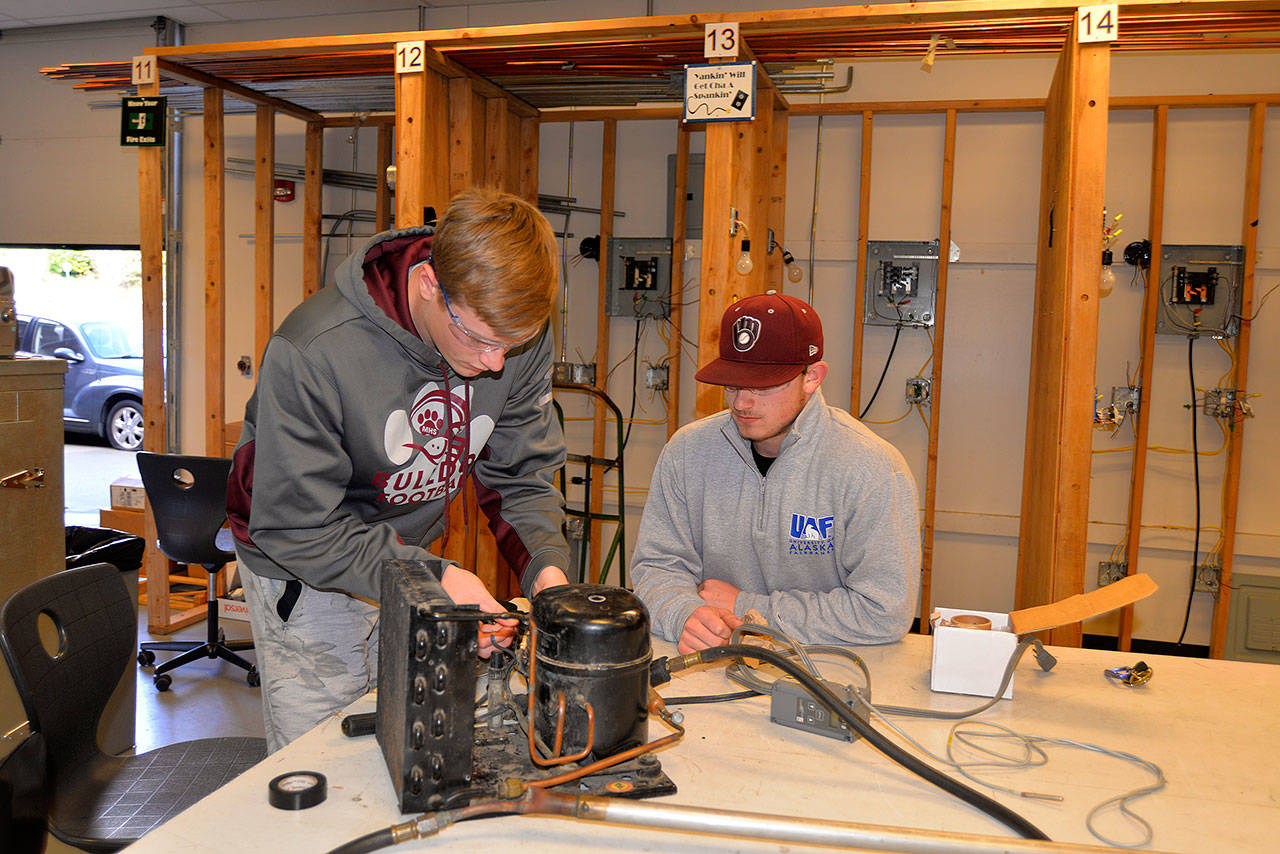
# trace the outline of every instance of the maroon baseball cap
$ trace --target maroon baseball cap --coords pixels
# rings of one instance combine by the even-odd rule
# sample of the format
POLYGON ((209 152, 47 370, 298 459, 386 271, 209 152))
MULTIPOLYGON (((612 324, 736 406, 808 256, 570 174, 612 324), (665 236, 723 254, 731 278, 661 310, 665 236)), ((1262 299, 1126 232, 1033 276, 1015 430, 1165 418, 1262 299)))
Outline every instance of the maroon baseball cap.
POLYGON ((794 378, 805 368, 823 358, 823 334, 820 320, 815 310, 803 300, 772 291, 747 297, 728 307, 722 317, 718 357, 695 373, 697 381, 710 384, 748 388, 762 388, 781 384, 794 378))

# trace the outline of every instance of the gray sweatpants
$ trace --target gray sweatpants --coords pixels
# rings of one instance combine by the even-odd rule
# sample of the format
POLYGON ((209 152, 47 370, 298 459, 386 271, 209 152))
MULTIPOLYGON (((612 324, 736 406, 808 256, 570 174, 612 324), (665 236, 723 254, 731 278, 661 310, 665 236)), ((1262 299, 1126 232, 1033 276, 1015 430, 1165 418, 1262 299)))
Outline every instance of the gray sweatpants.
POLYGON ((321 591, 302 583, 300 595, 284 621, 276 610, 287 582, 257 575, 242 566, 241 577, 250 618, 257 661, 262 680, 261 692, 267 749, 272 753, 376 687, 379 608, 363 600, 338 592, 321 591))

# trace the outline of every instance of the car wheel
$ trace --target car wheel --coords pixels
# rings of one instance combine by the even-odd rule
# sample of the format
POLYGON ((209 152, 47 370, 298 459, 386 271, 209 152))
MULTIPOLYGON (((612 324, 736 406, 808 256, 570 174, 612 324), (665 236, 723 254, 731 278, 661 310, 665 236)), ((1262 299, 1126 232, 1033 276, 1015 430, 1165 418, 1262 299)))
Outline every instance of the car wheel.
POLYGON ((114 448, 127 451, 136 451, 141 449, 143 442, 143 415, 140 402, 125 399, 112 407, 106 419, 104 431, 107 439, 114 448))

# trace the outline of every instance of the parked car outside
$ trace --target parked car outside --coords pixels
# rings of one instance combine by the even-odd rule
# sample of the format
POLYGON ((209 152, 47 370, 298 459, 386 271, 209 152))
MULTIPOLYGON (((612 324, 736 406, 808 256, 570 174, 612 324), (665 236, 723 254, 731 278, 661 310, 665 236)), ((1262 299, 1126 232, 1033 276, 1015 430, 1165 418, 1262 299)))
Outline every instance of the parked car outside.
POLYGON ((143 372, 141 336, 138 331, 116 321, 105 319, 64 321, 18 314, 18 353, 62 358, 67 362, 63 415, 65 429, 74 431, 94 433, 107 439, 114 448, 135 452, 142 447, 144 425, 142 407, 143 372))

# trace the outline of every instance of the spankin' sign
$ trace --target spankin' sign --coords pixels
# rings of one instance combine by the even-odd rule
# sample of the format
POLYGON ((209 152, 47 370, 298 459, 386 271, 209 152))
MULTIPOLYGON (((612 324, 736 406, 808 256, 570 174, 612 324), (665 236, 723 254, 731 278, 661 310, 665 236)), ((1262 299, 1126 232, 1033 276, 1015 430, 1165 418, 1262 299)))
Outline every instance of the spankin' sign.
POLYGON ((755 119, 755 62, 692 65, 685 65, 684 122, 738 121, 755 119))

